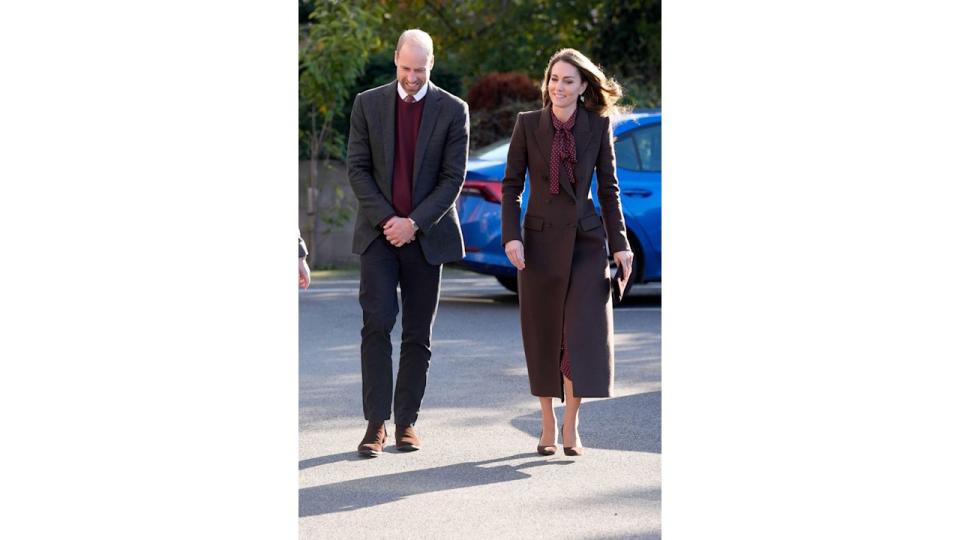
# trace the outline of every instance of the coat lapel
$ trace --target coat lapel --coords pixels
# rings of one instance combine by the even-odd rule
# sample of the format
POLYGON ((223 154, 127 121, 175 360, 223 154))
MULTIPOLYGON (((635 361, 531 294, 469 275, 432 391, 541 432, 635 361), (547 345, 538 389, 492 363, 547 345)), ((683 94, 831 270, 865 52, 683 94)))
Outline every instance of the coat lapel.
MULTIPOLYGON (((548 107, 544 107, 541 112, 537 130, 537 138, 538 146, 545 164, 547 172, 547 180, 549 183, 549 175, 550 159, 554 130, 551 117, 551 113, 548 107)), ((572 197, 576 200, 576 195, 565 174, 561 173, 559 182, 562 188, 572 197)), ((577 123, 581 120, 578 116, 577 123)))
POLYGON ((382 170, 386 171, 386 185, 380 187, 388 198, 392 197, 393 168, 395 147, 395 121, 397 93, 397 84, 396 80, 393 84, 387 86, 381 96, 381 132, 379 135, 383 143, 385 164, 382 170))
POLYGON ((554 130, 552 126, 549 109, 545 107, 540 112, 540 116, 536 133, 537 144, 544 162, 549 168, 550 156, 554 130))
POLYGON ((416 145, 412 184, 412 189, 415 194, 420 171, 424 157, 427 144, 438 119, 439 113, 439 103, 441 96, 432 83, 428 83, 428 89, 427 93, 424 97, 424 105, 416 145))
POLYGON ((592 164, 588 162, 587 157, 594 141, 597 140, 596 135, 597 127, 593 121, 595 115, 589 115, 583 107, 578 107, 577 114, 577 119, 573 131, 576 142, 576 154, 577 162, 574 173, 576 177, 576 191, 579 193, 583 191, 584 186, 589 186, 591 177, 592 164))

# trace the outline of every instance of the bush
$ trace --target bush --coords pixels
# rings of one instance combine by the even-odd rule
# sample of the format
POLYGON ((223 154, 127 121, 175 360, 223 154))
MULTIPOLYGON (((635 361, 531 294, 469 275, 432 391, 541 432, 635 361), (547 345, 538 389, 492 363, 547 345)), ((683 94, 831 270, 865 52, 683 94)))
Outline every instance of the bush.
POLYGON ((519 72, 509 72, 505 73, 495 72, 484 75, 478 79, 468 91, 466 100, 471 111, 492 110, 498 109, 512 102, 523 102, 538 101, 541 96, 540 90, 536 82, 527 75, 519 72))
POLYGON ((521 112, 540 109, 541 101, 510 101, 493 110, 471 110, 470 149, 476 149, 511 137, 516 122, 517 114, 521 112))
POLYGON ((617 81, 622 85, 623 97, 618 101, 617 105, 627 108, 635 108, 644 109, 661 107, 661 98, 659 85, 655 82, 646 81, 641 77, 626 77, 617 81))
POLYGON ((488 145, 511 136, 518 112, 541 108, 541 94, 536 82, 527 75, 519 72, 493 72, 480 77, 469 89, 466 100, 470 108, 471 121, 470 146, 474 149, 488 145))

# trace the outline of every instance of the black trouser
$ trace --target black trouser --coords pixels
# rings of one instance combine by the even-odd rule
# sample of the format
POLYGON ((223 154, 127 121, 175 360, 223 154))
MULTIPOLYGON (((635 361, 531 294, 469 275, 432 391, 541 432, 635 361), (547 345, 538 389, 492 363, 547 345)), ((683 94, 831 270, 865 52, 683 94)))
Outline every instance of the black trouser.
POLYGON ((380 422, 390 419, 390 404, 393 391, 391 333, 399 310, 396 289, 400 286, 403 311, 400 356, 394 402, 395 422, 399 425, 415 424, 424 392, 431 353, 430 344, 432 328, 439 300, 439 289, 442 265, 431 265, 425 260, 417 240, 398 248, 390 244, 385 237, 379 236, 361 256, 361 270, 359 300, 363 313, 361 352, 363 407, 365 420, 380 422))

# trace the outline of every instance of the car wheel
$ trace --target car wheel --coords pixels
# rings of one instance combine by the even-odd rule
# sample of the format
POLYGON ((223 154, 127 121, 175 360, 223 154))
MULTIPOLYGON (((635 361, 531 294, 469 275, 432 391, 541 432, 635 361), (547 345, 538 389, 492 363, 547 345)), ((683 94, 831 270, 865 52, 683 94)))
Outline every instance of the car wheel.
POLYGON ((505 288, 512 292, 517 293, 518 289, 518 282, 516 276, 495 276, 497 281, 505 288))

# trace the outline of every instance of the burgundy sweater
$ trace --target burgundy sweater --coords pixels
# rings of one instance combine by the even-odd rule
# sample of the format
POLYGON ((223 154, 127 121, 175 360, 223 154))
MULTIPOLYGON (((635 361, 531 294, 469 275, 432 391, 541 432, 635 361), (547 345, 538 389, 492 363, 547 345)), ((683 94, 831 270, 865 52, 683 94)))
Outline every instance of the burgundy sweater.
POLYGON ((416 143, 420 125, 425 98, 415 103, 403 102, 398 93, 397 97, 395 121, 395 147, 392 189, 392 203, 398 217, 408 217, 413 210, 412 191, 412 185, 416 143))

